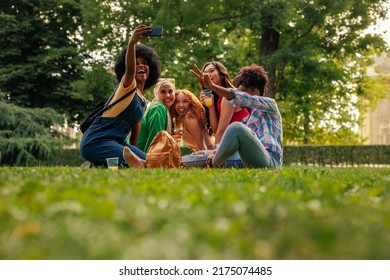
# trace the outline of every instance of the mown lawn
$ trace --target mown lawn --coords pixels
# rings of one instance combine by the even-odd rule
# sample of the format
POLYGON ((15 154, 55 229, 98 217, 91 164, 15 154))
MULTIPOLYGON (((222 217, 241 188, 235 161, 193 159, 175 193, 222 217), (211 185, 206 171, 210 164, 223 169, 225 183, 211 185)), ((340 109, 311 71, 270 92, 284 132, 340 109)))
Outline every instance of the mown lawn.
POLYGON ((253 169, 233 170, 226 169, 142 170, 121 170, 114 172, 103 169, 82 170, 74 167, 41 167, 33 168, 1 167, 0 172, 0 259, 331 259, 390 259, 390 168, 347 168, 285 167, 281 170, 257 170, 253 169))

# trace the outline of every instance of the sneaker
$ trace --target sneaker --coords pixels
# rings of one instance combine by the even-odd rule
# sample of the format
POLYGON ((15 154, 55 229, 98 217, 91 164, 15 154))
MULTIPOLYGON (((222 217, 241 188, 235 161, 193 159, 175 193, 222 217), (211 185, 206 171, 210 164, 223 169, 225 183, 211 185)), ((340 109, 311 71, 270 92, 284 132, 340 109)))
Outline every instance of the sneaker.
POLYGON ((80 167, 82 169, 92 168, 93 167, 93 163, 89 161, 85 161, 80 167))

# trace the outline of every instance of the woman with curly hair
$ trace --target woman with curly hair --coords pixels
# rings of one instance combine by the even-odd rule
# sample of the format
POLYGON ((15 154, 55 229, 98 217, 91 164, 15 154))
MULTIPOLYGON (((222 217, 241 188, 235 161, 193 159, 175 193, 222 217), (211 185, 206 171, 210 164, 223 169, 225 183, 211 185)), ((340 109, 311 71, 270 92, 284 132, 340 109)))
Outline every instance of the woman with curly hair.
POLYGON ((83 158, 96 166, 106 166, 106 158, 114 157, 118 157, 120 166, 128 166, 123 157, 124 147, 128 148, 140 157, 145 158, 145 154, 139 150, 136 146, 138 139, 142 117, 146 108, 146 101, 142 93, 156 83, 159 78, 161 72, 159 59, 154 50, 144 45, 137 43, 142 39, 147 38, 146 34, 152 30, 151 26, 139 25, 132 33, 127 46, 123 50, 115 65, 115 71, 118 82, 118 86, 109 100, 109 104, 111 104, 128 93, 133 91, 130 95, 103 113, 102 116, 96 118, 89 128, 85 132, 82 137, 80 145, 80 152, 83 158), (130 145, 125 143, 125 139, 131 131, 130 145))
POLYGON ((206 125, 206 121, 205 110, 202 104, 194 94, 188 90, 184 89, 177 89, 175 93, 176 97, 175 104, 172 106, 171 113, 176 127, 181 127, 183 130, 181 135, 184 142, 194 151, 213 149, 214 147, 206 125))
POLYGON ((217 149, 209 154, 206 160, 206 166, 221 167, 228 158, 234 153, 238 151, 244 167, 257 168, 281 168, 283 160, 283 148, 282 141, 283 137, 282 124, 282 119, 277 104, 275 100, 264 96, 267 91, 268 79, 268 75, 263 67, 255 64, 241 68, 233 83, 239 88, 225 88, 217 85, 213 82, 208 74, 203 72, 195 65, 196 72, 191 70, 191 71, 200 81, 204 87, 212 90, 221 97, 225 97, 234 106, 240 106, 252 109, 250 115, 241 122, 235 122, 229 125, 225 132, 217 149))

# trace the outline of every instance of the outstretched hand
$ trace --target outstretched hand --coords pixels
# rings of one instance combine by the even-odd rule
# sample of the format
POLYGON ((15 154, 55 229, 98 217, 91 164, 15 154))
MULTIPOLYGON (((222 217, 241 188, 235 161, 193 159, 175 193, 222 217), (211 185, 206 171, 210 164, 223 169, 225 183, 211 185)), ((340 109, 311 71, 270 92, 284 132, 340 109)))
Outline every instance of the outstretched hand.
POLYGON ((140 25, 134 29, 131 36, 129 40, 129 43, 132 42, 135 44, 141 39, 147 38, 149 37, 143 35, 145 34, 152 31, 152 30, 151 26, 141 25, 140 25))
POLYGON ((196 64, 194 64, 195 70, 190 69, 191 74, 195 76, 199 81, 200 82, 202 87, 209 89, 211 89, 213 85, 213 84, 208 74, 201 71, 196 64))

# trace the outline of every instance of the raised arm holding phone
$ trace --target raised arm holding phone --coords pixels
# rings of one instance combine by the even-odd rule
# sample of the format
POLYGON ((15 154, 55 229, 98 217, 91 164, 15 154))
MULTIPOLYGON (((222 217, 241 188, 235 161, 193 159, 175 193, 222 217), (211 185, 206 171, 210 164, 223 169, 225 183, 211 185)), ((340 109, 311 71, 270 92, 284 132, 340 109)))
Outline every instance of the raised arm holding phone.
POLYGON ((97 117, 91 125, 85 132, 82 137, 80 145, 80 152, 83 158, 96 166, 106 166, 106 158, 118 157, 119 166, 127 167, 128 165, 123 157, 123 152, 125 148, 129 149, 141 158, 145 157, 144 153, 137 148, 136 145, 140 129, 140 123, 146 108, 146 101, 142 93, 145 90, 151 87, 158 81, 161 72, 159 58, 153 49, 139 43, 140 40, 147 38, 146 34, 152 31, 152 26, 140 25, 134 29, 126 47, 122 51, 115 65, 115 72, 118 83, 117 88, 110 102, 114 102, 125 95, 132 90, 136 89, 132 94, 115 105, 109 110, 105 111, 102 116, 97 117), (126 144, 125 139, 131 130, 131 144, 126 144))

